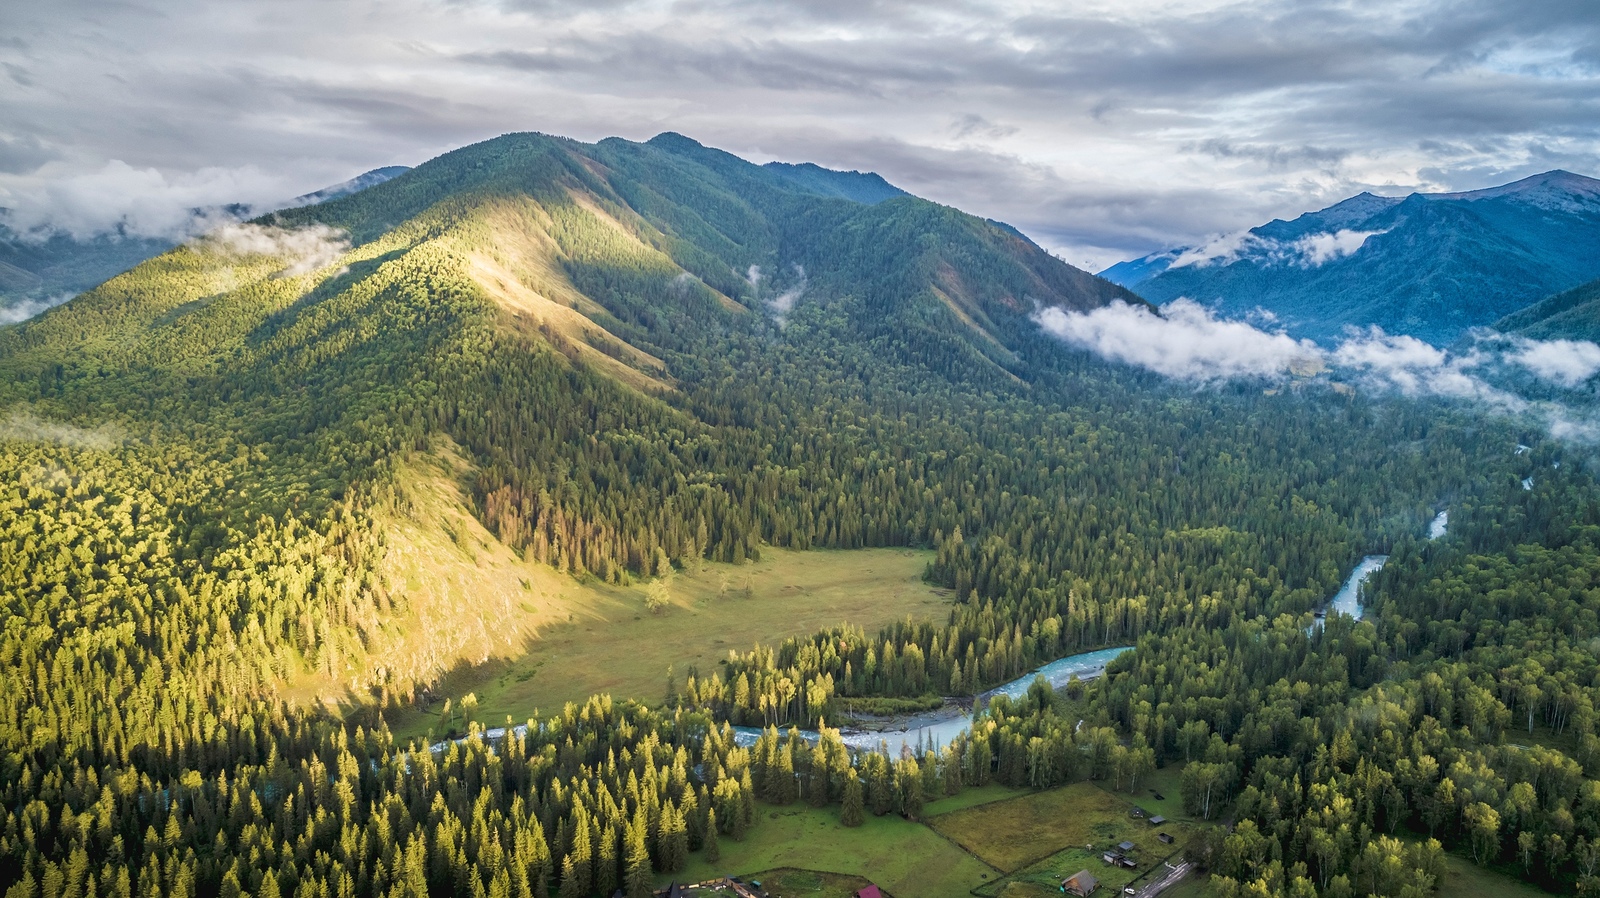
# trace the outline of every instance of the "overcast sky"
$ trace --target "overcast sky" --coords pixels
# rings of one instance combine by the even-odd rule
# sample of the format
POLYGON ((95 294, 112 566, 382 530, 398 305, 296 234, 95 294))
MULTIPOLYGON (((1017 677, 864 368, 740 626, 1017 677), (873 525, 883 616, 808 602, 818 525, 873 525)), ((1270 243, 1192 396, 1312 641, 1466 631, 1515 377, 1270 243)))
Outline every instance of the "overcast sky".
POLYGON ((614 135, 640 140, 670 129, 744 156, 876 171, 913 193, 1015 224, 1070 262, 1096 270, 1122 258, 1318 208, 1364 189, 1382 193, 1480 188, 1557 167, 1600 177, 1600 14, 1593 0, 1488 0, 1392 2, 888 2, 884 0, 633 2, 622 0, 390 0, 386 2, 165 0, 160 3, 55 1, 0 3, 0 200, 19 225, 47 222, 84 233, 121 219, 146 232, 171 227, 187 206, 231 201, 272 202, 387 164, 416 164, 444 151, 508 131, 534 130, 592 140, 614 135))

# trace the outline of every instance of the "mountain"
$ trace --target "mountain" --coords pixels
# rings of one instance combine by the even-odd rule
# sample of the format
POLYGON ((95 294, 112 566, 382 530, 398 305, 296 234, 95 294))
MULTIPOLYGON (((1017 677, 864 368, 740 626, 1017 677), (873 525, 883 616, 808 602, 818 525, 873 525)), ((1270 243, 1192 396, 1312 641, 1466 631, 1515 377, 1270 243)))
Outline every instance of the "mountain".
POLYGON ((1595 280, 1544 299, 1495 323, 1496 330, 1541 340, 1570 339, 1600 342, 1600 280, 1595 280))
POLYGON ((294 207, 310 205, 346 196, 388 181, 410 170, 409 166, 386 166, 370 170, 339 184, 333 185, 295 198, 286 205, 294 207))
MULTIPOLYGON (((62 233, 19 233, 0 222, 0 323, 22 320, 63 301, 172 248, 179 241, 169 237, 147 237, 120 231, 81 239, 62 233)), ((340 197, 380 184, 408 170, 401 165, 371 170, 350 180, 292 199, 285 206, 304 206, 340 197)), ((227 217, 246 217, 254 213, 248 206, 233 205, 216 211, 227 217)), ((195 209, 196 219, 216 217, 195 209)))
MULTIPOLYGON (((960 444, 990 400, 942 398, 958 390, 1024 395, 1069 359, 1030 319, 1040 306, 1085 310, 1114 301, 1139 302, 1130 292, 1062 263, 1011 229, 905 194, 871 204, 818 193, 817 183, 876 184, 855 174, 811 171, 805 183, 670 132, 641 144, 613 138, 592 145, 538 134, 512 134, 447 154, 369 188, 181 245, 40 316, 0 333, 0 405, 27 401, 84 429, 169 430, 173 441, 240 473, 214 475, 234 493, 201 488, 223 532, 289 516, 429 555, 375 496, 416 486, 396 469, 458 471, 440 493, 504 552, 608 583, 660 572, 667 558, 745 559, 767 541, 804 548, 927 541, 930 517, 905 505, 937 502, 960 481, 911 496, 907 470, 878 485, 872 435, 898 434, 907 453, 960 444), (906 415, 953 401, 960 428, 924 432, 906 415), (877 505, 868 530, 850 509, 875 494, 877 505), (332 524, 358 501, 367 524, 332 524)), ((423 625, 452 591, 441 586, 406 601, 380 588, 358 609, 352 618, 414 622, 335 639, 339 666, 356 657, 390 690, 421 688, 458 659, 460 633, 485 629, 521 640, 534 619, 445 628, 423 625)), ((280 645, 284 653, 318 653, 300 636, 280 645)), ((350 576, 376 577, 377 563, 351 561, 350 576)), ((472 567, 451 573, 476 582, 487 575, 472 567)))
POLYGON ((1600 277, 1600 181, 1562 171, 1552 171, 1498 187, 1470 192, 1383 197, 1365 193, 1289 221, 1280 220, 1200 246, 1175 249, 1114 265, 1100 274, 1159 305, 1186 296, 1234 318, 1265 310, 1289 333, 1324 341, 1336 340, 1347 327, 1374 325, 1444 346, 1472 327, 1488 325, 1551 294, 1600 277))
POLYGON ((762 167, 794 187, 820 196, 837 197, 868 204, 874 204, 890 198, 908 195, 905 191, 889 183, 876 173, 853 171, 846 172, 827 169, 813 163, 793 164, 770 161, 762 167))

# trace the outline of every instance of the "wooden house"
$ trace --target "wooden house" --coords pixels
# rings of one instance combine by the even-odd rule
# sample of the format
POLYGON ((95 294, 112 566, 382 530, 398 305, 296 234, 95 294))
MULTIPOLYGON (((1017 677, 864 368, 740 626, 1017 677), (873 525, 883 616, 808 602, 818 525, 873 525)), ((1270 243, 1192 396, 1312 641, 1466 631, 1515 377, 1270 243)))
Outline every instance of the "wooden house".
POLYGON ((1086 870, 1082 870, 1062 882, 1062 890, 1068 894, 1082 897, 1091 895, 1099 886, 1097 879, 1086 870))

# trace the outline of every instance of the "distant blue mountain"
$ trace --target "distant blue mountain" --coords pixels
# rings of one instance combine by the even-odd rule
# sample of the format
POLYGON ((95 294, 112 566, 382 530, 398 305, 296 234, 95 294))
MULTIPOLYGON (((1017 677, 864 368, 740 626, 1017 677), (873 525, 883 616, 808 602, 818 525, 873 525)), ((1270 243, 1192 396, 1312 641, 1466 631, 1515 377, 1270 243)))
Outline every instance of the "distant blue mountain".
POLYGON ((387 166, 368 171, 347 181, 307 194, 295 198, 289 205, 297 207, 324 202, 352 194, 392 179, 410 170, 409 166, 387 166))
POLYGON ((1413 335, 1441 346, 1456 340, 1467 328, 1490 325, 1553 294, 1600 277, 1600 181, 1563 171, 1552 171, 1499 187, 1469 192, 1383 197, 1365 193, 1289 221, 1279 220, 1199 246, 1179 248, 1120 263, 1100 275, 1160 305, 1186 296, 1233 318, 1264 312, 1289 333, 1326 342, 1335 340, 1350 326, 1378 325, 1389 332, 1413 335))

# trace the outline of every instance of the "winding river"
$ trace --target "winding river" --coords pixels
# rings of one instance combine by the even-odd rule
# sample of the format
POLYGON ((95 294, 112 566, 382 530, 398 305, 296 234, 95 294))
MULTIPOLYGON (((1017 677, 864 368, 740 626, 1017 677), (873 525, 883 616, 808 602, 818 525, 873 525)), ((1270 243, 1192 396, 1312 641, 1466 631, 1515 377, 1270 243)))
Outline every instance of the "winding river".
MULTIPOLYGON (((842 728, 841 736, 846 745, 858 750, 882 749, 896 757, 906 748, 914 751, 920 746, 944 746, 970 727, 971 716, 957 705, 947 707, 899 721, 888 729, 842 728)), ((1108 662, 1133 648, 1124 646, 1079 653, 1054 661, 979 696, 975 707, 980 708, 993 696, 1002 694, 1015 698, 1023 696, 1036 677, 1043 676, 1054 688, 1064 687, 1076 675, 1081 681, 1101 676, 1108 662)), ((1370 555, 1364 557, 1329 603, 1330 611, 1348 615, 1358 620, 1364 615, 1358 597, 1361 585, 1388 560, 1388 555, 1370 555)), ((1428 539, 1437 539, 1445 535, 1448 525, 1448 510, 1439 512, 1429 525, 1428 539)), ((754 745, 761 735, 761 728, 735 727, 736 742, 745 746, 754 745)), ((504 736, 505 728, 486 729, 482 737, 491 741, 504 736)), ((810 742, 820 738, 814 730, 800 730, 801 735, 810 742)), ((436 752, 444 749, 449 742, 440 742, 430 747, 436 752)), ((513 728, 520 735, 526 733, 526 725, 513 728)))
MULTIPOLYGON (((944 746, 970 727, 971 717, 960 708, 948 707, 910 718, 889 729, 841 728, 841 736, 846 745, 857 750, 886 749, 892 758, 908 747, 914 752, 919 745, 944 746)), ((1043 666, 978 697, 977 707, 981 707, 991 697, 1002 694, 1015 698, 1023 696, 1036 677, 1043 676, 1053 687, 1062 688, 1076 675, 1080 680, 1098 677, 1112 659, 1133 648, 1125 646, 1071 655, 1043 666)), ((759 728, 735 727, 736 739, 740 745, 753 745, 762 732, 759 728)), ((801 730, 801 736, 814 742, 818 737, 815 731, 801 730)))

